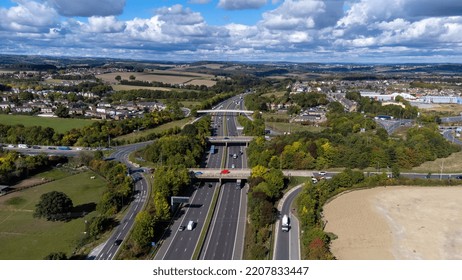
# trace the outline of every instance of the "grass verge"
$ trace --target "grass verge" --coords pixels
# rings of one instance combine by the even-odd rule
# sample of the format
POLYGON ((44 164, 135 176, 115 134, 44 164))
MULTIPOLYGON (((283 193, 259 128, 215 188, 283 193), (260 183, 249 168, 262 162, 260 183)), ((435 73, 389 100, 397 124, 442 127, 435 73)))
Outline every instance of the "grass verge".
POLYGON ((119 140, 120 141, 124 140, 128 142, 133 142, 140 138, 145 137, 153 133, 161 133, 169 129, 176 127, 182 127, 191 121, 192 119, 190 116, 189 118, 185 118, 183 119, 170 122, 160 125, 158 127, 141 131, 135 132, 121 136, 115 138, 115 140, 119 140))

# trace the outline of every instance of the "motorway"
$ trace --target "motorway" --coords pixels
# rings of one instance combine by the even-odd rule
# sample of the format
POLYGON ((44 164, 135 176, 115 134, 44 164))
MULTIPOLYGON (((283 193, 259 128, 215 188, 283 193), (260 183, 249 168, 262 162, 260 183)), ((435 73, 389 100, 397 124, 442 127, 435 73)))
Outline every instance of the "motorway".
MULTIPOLYGON (((165 234, 161 245, 154 259, 159 260, 182 260, 191 259, 195 250, 208 213, 214 192, 219 192, 218 201, 210 229, 206 237, 206 242, 202 251, 202 258, 213 259, 232 259, 236 252, 242 252, 242 250, 235 250, 234 245, 238 230, 243 233, 243 226, 238 227, 238 217, 242 217, 241 204, 241 190, 235 189, 236 183, 226 183, 220 186, 219 182, 202 180, 191 195, 189 204, 181 207, 175 216, 172 224, 165 234), (195 228, 191 231, 187 230, 179 231, 180 226, 186 226, 190 220, 195 222, 195 228), (219 240, 219 246, 216 246, 216 240, 219 240), (226 220, 226 224, 222 223, 226 220)), ((231 170, 234 163, 234 168, 248 167, 240 153, 243 147, 235 146, 216 145, 213 153, 209 152, 205 164, 207 168, 220 169, 224 166, 231 170), (238 154, 236 159, 228 155, 238 154)), ((235 123, 235 117, 227 116, 220 113, 212 117, 214 132, 212 136, 233 136, 238 134, 235 123)), ((221 103, 226 108, 232 107, 234 98, 221 103)), ((239 244, 243 244, 243 238, 239 244)))
MULTIPOLYGON (((199 259, 208 260, 223 260, 242 259, 243 235, 245 224, 245 218, 242 222, 242 215, 241 210, 245 212, 247 205, 242 203, 242 186, 236 188, 236 182, 226 182, 222 186, 216 209, 209 232, 199 259), (241 235, 241 239, 236 237, 241 235)), ((232 173, 234 169, 248 168, 245 155, 245 146, 230 145, 227 150, 225 167, 232 173)), ((223 125, 227 127, 223 132, 225 136, 238 136, 238 134, 235 116, 223 116, 223 125)), ((228 109, 232 109, 242 105, 238 98, 234 98, 224 106, 228 109)))

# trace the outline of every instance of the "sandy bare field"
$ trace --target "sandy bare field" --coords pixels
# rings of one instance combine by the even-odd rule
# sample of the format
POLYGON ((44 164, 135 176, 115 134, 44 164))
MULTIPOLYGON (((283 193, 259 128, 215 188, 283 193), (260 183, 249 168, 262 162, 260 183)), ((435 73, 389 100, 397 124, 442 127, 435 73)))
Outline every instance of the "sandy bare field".
POLYGON ((326 231, 334 233, 339 237, 331 243, 331 252, 339 259, 380 259, 417 260, 421 259, 430 260, 443 260, 462 259, 462 187, 406 187, 385 187, 349 192, 338 197, 324 206, 324 218, 327 222, 326 231))

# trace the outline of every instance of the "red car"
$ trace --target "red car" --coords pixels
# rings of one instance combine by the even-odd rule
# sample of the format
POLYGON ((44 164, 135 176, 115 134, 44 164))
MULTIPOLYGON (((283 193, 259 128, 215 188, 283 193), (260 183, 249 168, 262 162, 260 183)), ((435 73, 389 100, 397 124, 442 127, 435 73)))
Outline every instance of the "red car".
POLYGON ((220 172, 222 174, 228 174, 231 172, 229 170, 225 169, 220 172))

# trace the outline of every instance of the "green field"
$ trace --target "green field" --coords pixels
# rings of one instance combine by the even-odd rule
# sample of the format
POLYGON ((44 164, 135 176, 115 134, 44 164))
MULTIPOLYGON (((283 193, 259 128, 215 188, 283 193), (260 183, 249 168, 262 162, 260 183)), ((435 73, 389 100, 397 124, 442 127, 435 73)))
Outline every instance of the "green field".
POLYGON ((5 260, 32 259, 42 259, 51 252, 56 252, 60 251, 65 252, 69 257, 75 249, 78 241, 84 236, 85 226, 85 221, 96 215, 96 211, 91 212, 82 218, 77 218, 67 222, 53 222, 42 219, 37 219, 32 217, 35 206, 38 202, 40 195, 54 190, 66 193, 72 200, 75 206, 92 203, 97 203, 105 189, 106 182, 97 176, 96 179, 89 179, 96 174, 90 172, 85 172, 71 176, 19 192, 0 197, 0 259, 5 260))
POLYGON ((85 126, 90 125, 95 120, 75 119, 49 118, 43 117, 30 116, 18 115, 10 115, 0 114, 0 123, 7 125, 11 125, 22 124, 25 126, 38 126, 49 127, 53 128, 56 132, 63 133, 73 128, 81 128, 85 126))

